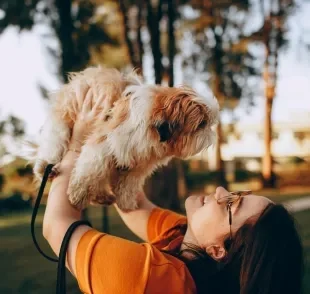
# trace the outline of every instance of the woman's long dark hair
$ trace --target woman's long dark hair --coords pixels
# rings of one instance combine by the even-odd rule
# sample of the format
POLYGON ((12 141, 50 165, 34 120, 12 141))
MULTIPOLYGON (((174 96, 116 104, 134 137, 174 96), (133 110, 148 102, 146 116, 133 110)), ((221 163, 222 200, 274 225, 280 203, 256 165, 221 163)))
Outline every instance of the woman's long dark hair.
MULTIPOLYGON (((227 253, 225 260, 218 262, 214 260, 204 251, 200 248, 189 244, 187 249, 180 252, 168 252, 185 262, 195 282, 198 293, 219 293, 262 294, 275 294, 279 293, 284 294, 298 294, 302 292, 303 262, 303 253, 301 241, 292 215, 280 204, 270 204, 266 208, 259 216, 256 221, 250 220, 241 227, 234 235, 231 242, 228 238, 225 242, 227 253), (192 259, 185 258, 188 251, 196 257, 192 259)), ((185 233, 186 229, 186 225, 180 225, 178 229, 185 233)))

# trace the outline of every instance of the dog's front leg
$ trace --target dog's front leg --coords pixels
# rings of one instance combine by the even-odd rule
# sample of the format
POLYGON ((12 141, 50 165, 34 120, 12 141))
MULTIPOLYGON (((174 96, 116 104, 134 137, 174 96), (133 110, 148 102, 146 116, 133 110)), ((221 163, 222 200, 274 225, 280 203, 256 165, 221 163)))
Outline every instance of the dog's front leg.
POLYGON ((41 179, 45 169, 48 164, 56 164, 60 162, 67 148, 70 137, 70 129, 66 123, 59 117, 55 115, 51 115, 45 123, 41 131, 39 140, 40 140, 36 158, 34 165, 34 173, 37 179, 41 179))
POLYGON ((138 204, 137 197, 139 192, 143 191, 144 177, 140 177, 136 173, 128 171, 128 173, 124 173, 124 175, 120 175, 117 181, 114 185, 114 192, 117 197, 116 202, 118 206, 121 210, 126 211, 134 210, 138 208, 138 204))
POLYGON ((83 146, 79 158, 77 159, 75 168, 73 169, 68 188, 69 199, 72 205, 73 205, 80 209, 84 208, 90 203, 91 199, 96 199, 99 194, 101 199, 105 199, 104 204, 109 204, 115 202, 115 197, 111 191, 103 191, 109 173, 108 146, 106 141, 103 142, 98 144, 87 144, 83 146))

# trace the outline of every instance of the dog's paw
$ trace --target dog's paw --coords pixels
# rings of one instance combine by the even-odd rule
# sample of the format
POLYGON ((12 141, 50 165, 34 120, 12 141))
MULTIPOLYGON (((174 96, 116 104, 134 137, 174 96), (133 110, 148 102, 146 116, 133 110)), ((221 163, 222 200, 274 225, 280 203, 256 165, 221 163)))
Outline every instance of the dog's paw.
POLYGON ((54 165, 49 175, 49 179, 53 179, 57 177, 60 173, 59 169, 60 165, 60 163, 56 163, 58 164, 54 165))
POLYGON ((129 199, 124 199, 123 197, 119 197, 118 199, 117 197, 116 203, 119 209, 120 209, 125 212, 127 212, 135 210, 139 208, 138 201, 136 198, 132 197, 129 199))
POLYGON ((77 197, 71 193, 70 195, 69 193, 69 200, 72 205, 76 208, 80 210, 81 210, 85 209, 88 205, 89 203, 87 195, 86 197, 80 197, 82 198, 77 197))
POLYGON ((83 181, 76 183, 70 182, 69 185, 67 192, 67 193, 69 196, 69 200, 72 205, 78 209, 81 209, 79 210, 86 208, 89 203, 88 190, 87 186, 83 185, 83 181))
POLYGON ((42 178, 46 168, 48 164, 49 163, 45 160, 41 159, 37 159, 34 165, 33 170, 34 173, 37 178, 40 179, 42 178))
POLYGON ((91 198, 91 204, 94 205, 104 205, 109 206, 115 203, 116 201, 116 197, 115 195, 111 193, 106 193, 108 194, 103 194, 97 195, 91 198))

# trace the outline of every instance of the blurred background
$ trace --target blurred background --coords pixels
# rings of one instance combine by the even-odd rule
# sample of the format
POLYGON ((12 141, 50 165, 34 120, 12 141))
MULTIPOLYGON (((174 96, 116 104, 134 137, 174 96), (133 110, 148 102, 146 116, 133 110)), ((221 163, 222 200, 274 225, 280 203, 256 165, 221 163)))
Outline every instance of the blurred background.
MULTIPOLYGON (((21 156, 23 139, 35 139, 44 121, 49 98, 48 93, 59 88, 67 79, 67 73, 81 70, 88 66, 99 64, 125 71, 136 68, 147 83, 174 86, 185 84, 191 86, 202 95, 214 95, 219 101, 222 111, 220 123, 217 127, 218 140, 216 145, 186 161, 174 160, 166 167, 158 171, 147 182, 145 188, 148 197, 160 206, 183 212, 184 199, 192 193, 208 193, 220 185, 232 190, 249 189, 292 207, 302 235, 306 255, 310 253, 310 7, 310 1, 302 0, 123 0, 119 1, 107 0, 80 1, 62 0, 0 0, 0 7, 0 249, 0 293, 55 293, 56 266, 39 255, 32 242, 30 234, 30 216, 37 191, 33 185, 32 169, 21 156)), ((138 241, 125 227, 113 208, 92 208, 84 212, 84 217, 89 219, 97 229, 107 231, 115 235, 138 241)), ((305 293, 310 293, 310 258, 306 256, 305 293)), ((76 283, 68 272, 68 293, 80 293, 76 283)), ((37 221, 37 233, 40 237, 44 208, 42 204, 37 221)), ((46 251, 51 252, 42 237, 40 243, 46 251)))

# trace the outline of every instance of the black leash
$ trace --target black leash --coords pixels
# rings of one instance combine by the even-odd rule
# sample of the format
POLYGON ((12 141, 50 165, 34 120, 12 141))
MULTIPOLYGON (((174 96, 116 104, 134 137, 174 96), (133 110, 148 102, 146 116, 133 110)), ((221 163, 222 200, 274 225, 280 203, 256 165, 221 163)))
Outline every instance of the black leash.
POLYGON ((66 255, 70 239, 74 231, 78 226, 83 225, 87 225, 91 227, 91 224, 87 221, 83 220, 77 221, 71 224, 66 233, 62 242, 59 255, 59 259, 53 258, 44 253, 40 247, 35 236, 35 221, 37 214, 47 181, 48 181, 49 175, 54 165, 49 163, 46 168, 43 177, 39 190, 38 194, 33 210, 31 221, 31 233, 33 241, 36 247, 40 254, 50 261, 54 262, 58 262, 57 275, 56 294, 66 294, 66 265, 65 267, 66 259, 66 255))
POLYGON ((54 165, 50 164, 46 167, 43 177, 39 190, 35 204, 33 210, 31 221, 31 233, 33 241, 36 247, 40 254, 44 256, 47 259, 53 262, 58 262, 58 259, 53 258, 45 254, 40 248, 35 236, 35 221, 40 204, 49 175, 54 165))

